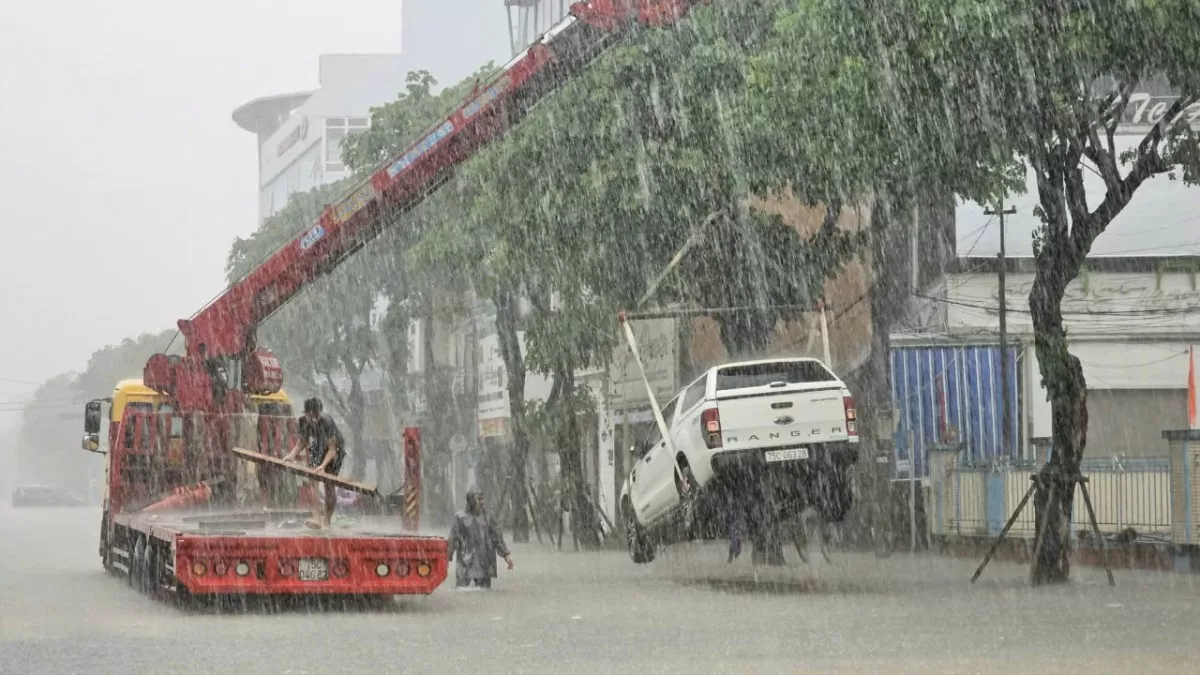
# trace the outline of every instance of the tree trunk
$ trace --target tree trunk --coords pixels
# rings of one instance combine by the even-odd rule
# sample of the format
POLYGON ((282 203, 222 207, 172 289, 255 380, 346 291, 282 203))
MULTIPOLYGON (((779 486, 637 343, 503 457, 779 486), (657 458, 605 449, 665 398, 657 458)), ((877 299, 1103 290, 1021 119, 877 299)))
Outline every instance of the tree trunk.
POLYGON ((411 356, 409 346, 408 335, 411 319, 407 312, 397 309, 405 299, 391 296, 381 332, 381 352, 385 357, 386 382, 388 389, 387 415, 391 420, 400 421, 399 425, 389 425, 389 440, 381 446, 378 460, 380 468, 379 485, 395 490, 403 479, 402 465, 400 461, 403 427, 410 422, 408 369, 411 356))
POLYGON ((573 364, 560 364, 555 376, 561 383, 559 407, 562 418, 556 426, 560 431, 557 441, 563 480, 571 508, 572 532, 584 549, 596 549, 600 546, 598 517, 589 497, 589 491, 583 468, 583 446, 580 435, 573 364))
MULTIPOLYGON (((351 384, 349 395, 344 398, 338 391, 330 371, 324 374, 327 401, 330 396, 348 425, 350 434, 350 445, 348 454, 352 457, 351 480, 362 480, 365 470, 365 450, 363 446, 363 431, 365 419, 365 402, 360 381, 361 368, 354 367, 352 359, 344 358, 342 362, 351 384)), ((320 385, 313 388, 320 391, 320 385)))
POLYGON ((496 319, 498 341, 506 372, 506 386, 509 400, 512 441, 507 482, 512 513, 513 540, 517 542, 528 542, 530 537, 530 524, 525 506, 527 502, 527 462, 529 443, 525 417, 525 402, 524 395, 526 371, 517 329, 518 307, 515 294, 510 287, 496 290, 493 300, 497 310, 496 319))
POLYGON ((423 473, 425 477, 422 484, 429 489, 423 491, 427 498, 428 511, 433 518, 447 522, 455 511, 452 495, 446 416, 450 401, 444 386, 444 378, 439 375, 433 351, 434 327, 433 298, 427 294, 422 301, 421 316, 422 326, 423 382, 425 393, 425 413, 426 427, 423 431, 422 444, 423 473))
POLYGON ((1034 499, 1036 522, 1035 530, 1036 554, 1032 563, 1031 580, 1034 585, 1066 582, 1069 578, 1070 523, 1072 517, 1075 481, 1086 445, 1086 433, 1088 422, 1086 382, 1079 359, 1070 354, 1062 318, 1061 304, 1067 282, 1062 279, 1062 270, 1038 271, 1030 297, 1030 304, 1035 333, 1035 348, 1043 381, 1048 391, 1052 409, 1052 456, 1040 473, 1034 499))
POLYGON ((365 478, 366 463, 367 455, 364 443, 365 409, 365 397, 363 393, 359 374, 353 374, 351 380, 351 387, 347 401, 350 414, 351 430, 351 441, 354 447, 351 474, 352 480, 361 481, 365 478))
POLYGON ((889 510, 900 507, 891 502, 890 484, 884 467, 876 463, 874 455, 891 447, 891 437, 879 437, 876 431, 876 421, 879 415, 893 408, 890 360, 890 335, 894 326, 905 323, 909 301, 908 285, 910 265, 903 254, 906 229, 891 217, 890 209, 882 198, 876 198, 872 204, 870 234, 872 278, 868 294, 871 317, 871 337, 870 356, 857 377, 855 391, 859 401, 859 433, 863 440, 855 473, 860 492, 855 499, 863 508, 855 509, 852 518, 860 533, 873 546, 891 537, 889 510))

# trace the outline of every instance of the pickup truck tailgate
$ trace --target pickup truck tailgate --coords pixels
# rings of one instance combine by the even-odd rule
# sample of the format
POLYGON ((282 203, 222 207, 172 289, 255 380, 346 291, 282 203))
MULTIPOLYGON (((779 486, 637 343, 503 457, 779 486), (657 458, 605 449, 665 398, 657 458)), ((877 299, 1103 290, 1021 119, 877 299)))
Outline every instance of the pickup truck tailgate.
MULTIPOLYGON (((756 386, 734 386, 730 388, 718 388, 716 395, 722 432, 722 447, 727 450, 781 447, 849 440, 842 383, 836 379, 804 382, 787 381, 806 378, 782 377, 769 383, 756 386)), ((719 378, 717 384, 734 385, 755 384, 745 378, 719 378)))

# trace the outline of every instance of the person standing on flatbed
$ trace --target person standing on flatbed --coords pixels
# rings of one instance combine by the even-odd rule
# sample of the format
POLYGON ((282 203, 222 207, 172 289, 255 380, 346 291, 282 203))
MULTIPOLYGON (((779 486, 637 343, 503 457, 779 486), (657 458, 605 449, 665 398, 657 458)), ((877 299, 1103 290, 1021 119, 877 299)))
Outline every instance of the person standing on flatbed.
MULTIPOLYGON (((298 436, 289 454, 282 459, 287 462, 293 461, 301 451, 307 450, 307 465, 314 470, 336 477, 340 472, 345 454, 345 439, 331 416, 324 414, 322 402, 316 397, 307 399, 304 403, 304 415, 298 419, 298 436)), ((325 527, 330 527, 333 512, 337 503, 337 493, 334 485, 326 483, 323 487, 324 501, 324 512, 319 523, 325 527)), ((315 512, 313 524, 317 524, 315 512)))

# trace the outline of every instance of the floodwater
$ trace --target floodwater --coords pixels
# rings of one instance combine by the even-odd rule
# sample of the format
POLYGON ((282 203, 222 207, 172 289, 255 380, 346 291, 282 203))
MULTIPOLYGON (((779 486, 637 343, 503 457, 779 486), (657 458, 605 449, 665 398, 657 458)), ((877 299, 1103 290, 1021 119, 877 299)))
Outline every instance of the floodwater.
POLYGON ((1071 586, 1037 592, 1027 587, 1023 567, 994 562, 975 588, 968 583, 976 561, 896 554, 889 558, 832 552, 829 564, 813 549, 804 565, 791 550, 787 568, 755 571, 746 558, 727 566, 721 544, 686 545, 665 551, 651 566, 634 566, 623 552, 575 553, 536 544, 514 546, 515 572, 502 570, 493 592, 456 593, 448 584, 428 597, 398 599, 379 608, 280 609, 243 612, 183 609, 139 595, 100 570, 95 537, 101 514, 93 509, 0 510, 0 674, 216 672, 265 673, 615 673, 1122 673, 1185 672, 1200 659, 1198 586, 1193 577, 1171 573, 1117 572, 1117 587, 1108 588, 1102 570, 1078 567, 1071 586))

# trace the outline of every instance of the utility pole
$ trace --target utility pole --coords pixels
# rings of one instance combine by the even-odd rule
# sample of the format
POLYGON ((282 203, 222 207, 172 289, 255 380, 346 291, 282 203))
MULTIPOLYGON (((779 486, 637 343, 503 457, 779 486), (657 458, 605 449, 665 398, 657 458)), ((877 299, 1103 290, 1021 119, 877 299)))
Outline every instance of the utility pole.
POLYGON ((1006 320, 1007 311, 1006 304, 1006 237, 1005 216, 1015 214, 1015 207, 1005 208, 1003 195, 1001 195, 996 209, 985 208, 984 215, 999 215, 1000 224, 1000 251, 997 256, 999 265, 998 279, 999 289, 999 337, 1001 376, 1002 420, 1003 425, 1002 432, 1003 452, 1008 453, 1012 452, 1011 439, 1011 430, 1012 424, 1009 391, 1009 380, 1006 320))

